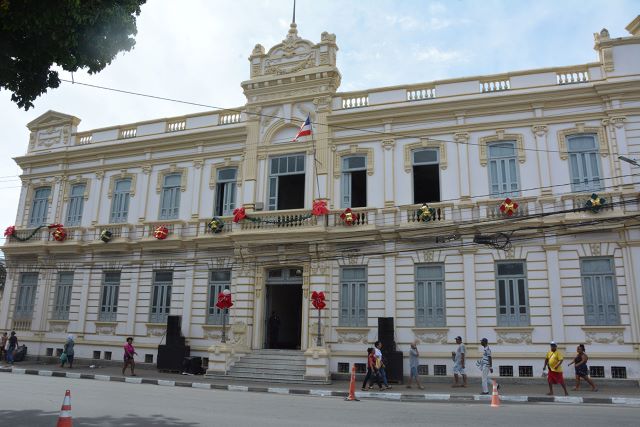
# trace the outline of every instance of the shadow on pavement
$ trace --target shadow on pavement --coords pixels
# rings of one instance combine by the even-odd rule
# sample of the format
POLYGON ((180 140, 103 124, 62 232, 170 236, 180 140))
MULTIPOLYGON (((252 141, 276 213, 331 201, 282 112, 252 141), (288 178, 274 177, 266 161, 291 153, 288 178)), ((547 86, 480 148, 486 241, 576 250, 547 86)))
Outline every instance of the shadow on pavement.
MULTIPOLYGON (((149 416, 140 416, 133 414, 128 414, 120 416, 84 417, 73 417, 73 421, 75 425, 92 427, 99 426, 103 427, 110 426, 128 427, 139 426, 156 426, 160 427, 167 426, 198 426, 198 423, 184 422, 179 419, 157 414, 149 416)), ((46 412, 38 410, 0 410, 0 418, 2 426, 49 427, 55 425, 60 412, 46 412)))

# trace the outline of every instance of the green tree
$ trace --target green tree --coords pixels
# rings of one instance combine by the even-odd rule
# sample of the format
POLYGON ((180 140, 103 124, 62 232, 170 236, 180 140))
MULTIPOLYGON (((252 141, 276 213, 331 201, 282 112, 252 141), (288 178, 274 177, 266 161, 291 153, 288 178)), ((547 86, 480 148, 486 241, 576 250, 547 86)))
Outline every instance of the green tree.
POLYGON ((0 89, 12 91, 11 100, 26 111, 33 106, 33 101, 50 88, 57 88, 60 83, 58 72, 51 69, 56 65, 67 71, 73 72, 84 68, 90 73, 100 72, 122 51, 130 51, 135 44, 134 37, 137 33, 136 18, 140 13, 140 7, 147 0, 0 0, 0 89))

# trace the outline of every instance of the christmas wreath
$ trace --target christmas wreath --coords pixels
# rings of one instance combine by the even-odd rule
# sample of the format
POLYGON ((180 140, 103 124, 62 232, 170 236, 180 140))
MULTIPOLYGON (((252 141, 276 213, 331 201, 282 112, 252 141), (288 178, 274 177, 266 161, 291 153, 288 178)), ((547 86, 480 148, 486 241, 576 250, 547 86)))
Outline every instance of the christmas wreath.
POLYGON ((585 203, 585 207, 595 213, 599 212, 602 207, 606 204, 606 199, 600 197, 595 193, 593 193, 590 199, 585 203))
POLYGON ((502 213, 503 214, 507 216, 512 216, 515 212, 519 206, 516 202, 511 200, 510 198, 506 198, 502 203, 499 208, 502 213))

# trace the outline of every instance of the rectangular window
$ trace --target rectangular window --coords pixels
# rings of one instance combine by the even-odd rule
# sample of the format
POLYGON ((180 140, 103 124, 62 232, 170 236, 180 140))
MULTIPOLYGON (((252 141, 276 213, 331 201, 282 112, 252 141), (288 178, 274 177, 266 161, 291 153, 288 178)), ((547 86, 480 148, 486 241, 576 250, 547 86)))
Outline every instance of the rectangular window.
POLYGON ((434 376, 446 376, 447 374, 447 365, 434 365, 434 376))
POLYGON ((82 217, 83 209, 85 188, 85 184, 76 184, 71 187, 71 190, 67 210, 66 225, 73 226, 80 225, 82 217))
POLYGON ((615 278, 615 271, 614 260, 611 258, 592 258, 590 259, 581 259, 581 275, 583 290, 583 303, 585 314, 585 325, 618 325, 620 322, 617 290, 615 278))
POLYGON ((52 319, 57 320, 68 320, 69 316, 74 273, 68 271, 58 273, 58 279, 55 287, 54 300, 52 319))
POLYGON ((236 189, 237 169, 233 168, 219 169, 217 175, 215 215, 218 216, 231 216, 235 207, 236 189))
POLYGON ((101 293, 99 319, 101 321, 116 321, 118 304, 119 289, 121 278, 121 271, 105 271, 103 274, 103 279, 101 293))
POLYGON ((439 158, 439 150, 418 150, 413 152, 413 183, 414 203, 427 203, 440 201, 439 158))
POLYGON ((518 163, 517 163, 515 143, 511 142, 502 142, 491 144, 487 147, 488 153, 488 163, 490 186, 490 193, 492 197, 497 197, 501 198, 510 197, 515 197, 520 195, 519 186, 518 163))
POLYGON ((594 378, 603 378, 605 377, 605 373, 604 366, 589 366, 590 372, 590 376, 594 378))
POLYGON ((367 276, 365 267, 346 267, 341 269, 340 312, 340 317, 339 322, 340 326, 344 326, 367 327, 367 276))
POLYGON ((110 223, 126 223, 128 219, 129 206, 130 202, 131 184, 131 179, 123 179, 115 181, 110 218, 110 223))
POLYGON ((513 377, 514 372, 513 371, 513 366, 501 366, 503 365, 499 366, 499 376, 504 377, 513 377))
POLYGON ((181 183, 182 178, 180 174, 172 174, 164 177, 163 187, 162 189, 160 205, 160 219, 163 220, 177 219, 179 215, 181 183))
POLYGON ((365 207, 367 203, 366 160, 366 156, 351 156, 342 158, 342 176, 341 180, 342 202, 342 208, 346 208, 365 207))
POLYGON ((519 366, 519 376, 522 377, 533 377, 533 367, 529 365, 524 365, 526 366, 519 366))
POLYGON ((35 190, 31 210, 29 221, 29 226, 36 227, 44 224, 47 220, 49 198, 51 193, 51 187, 43 187, 35 190))
POLYGON ((299 209, 304 207, 305 185, 305 155, 290 155, 286 156, 270 158, 269 188, 268 193, 268 210, 299 209))
POLYGON ((500 262, 496 264, 497 298, 497 322, 498 326, 529 326, 528 289, 524 262, 500 262))
POLYGON ((571 180, 573 192, 591 192, 601 190, 602 186, 601 182, 600 161, 597 142, 595 135, 584 135, 580 136, 567 137, 567 147, 568 151, 571 180))
POLYGON ((436 327, 445 326, 446 322, 445 309, 444 265, 433 264, 431 265, 422 265, 416 266, 416 284, 415 291, 416 317, 415 321, 417 327, 436 327))
POLYGON ((20 280, 17 292, 14 320, 31 320, 34 308, 36 292, 37 291, 38 273, 22 273, 20 276, 20 280))
POLYGON ((173 279, 173 271, 167 270, 154 271, 152 298, 150 312, 150 323, 166 323, 170 311, 171 299, 171 291, 173 279))
POLYGON ((207 316, 207 324, 223 324, 223 311, 215 306, 218 294, 225 289, 230 289, 231 279, 231 270, 211 270, 209 277, 209 300, 207 316))

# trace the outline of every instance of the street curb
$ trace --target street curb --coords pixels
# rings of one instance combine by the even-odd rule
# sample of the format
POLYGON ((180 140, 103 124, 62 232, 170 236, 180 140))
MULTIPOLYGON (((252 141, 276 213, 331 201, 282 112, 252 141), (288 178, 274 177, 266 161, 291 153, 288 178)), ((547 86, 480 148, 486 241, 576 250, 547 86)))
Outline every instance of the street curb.
MULTIPOLYGON (((127 377, 59 371, 29 369, 10 367, 0 367, 0 373, 7 373, 19 375, 30 375, 54 377, 62 377, 74 379, 87 379, 112 382, 119 382, 135 384, 146 384, 169 387, 183 387, 200 389, 239 392, 265 393, 283 395, 306 395, 320 397, 337 397, 344 398, 348 397, 348 392, 317 389, 309 389, 260 386, 250 386, 231 384, 226 385, 197 382, 127 377)), ((358 391, 355 396, 359 399, 412 402, 488 402, 492 398, 488 395, 456 395, 440 393, 409 394, 368 391, 364 392, 358 391)), ((536 396, 500 395, 501 401, 507 403, 540 403, 567 404, 604 404, 640 406, 640 397, 591 397, 569 396, 536 396)))

